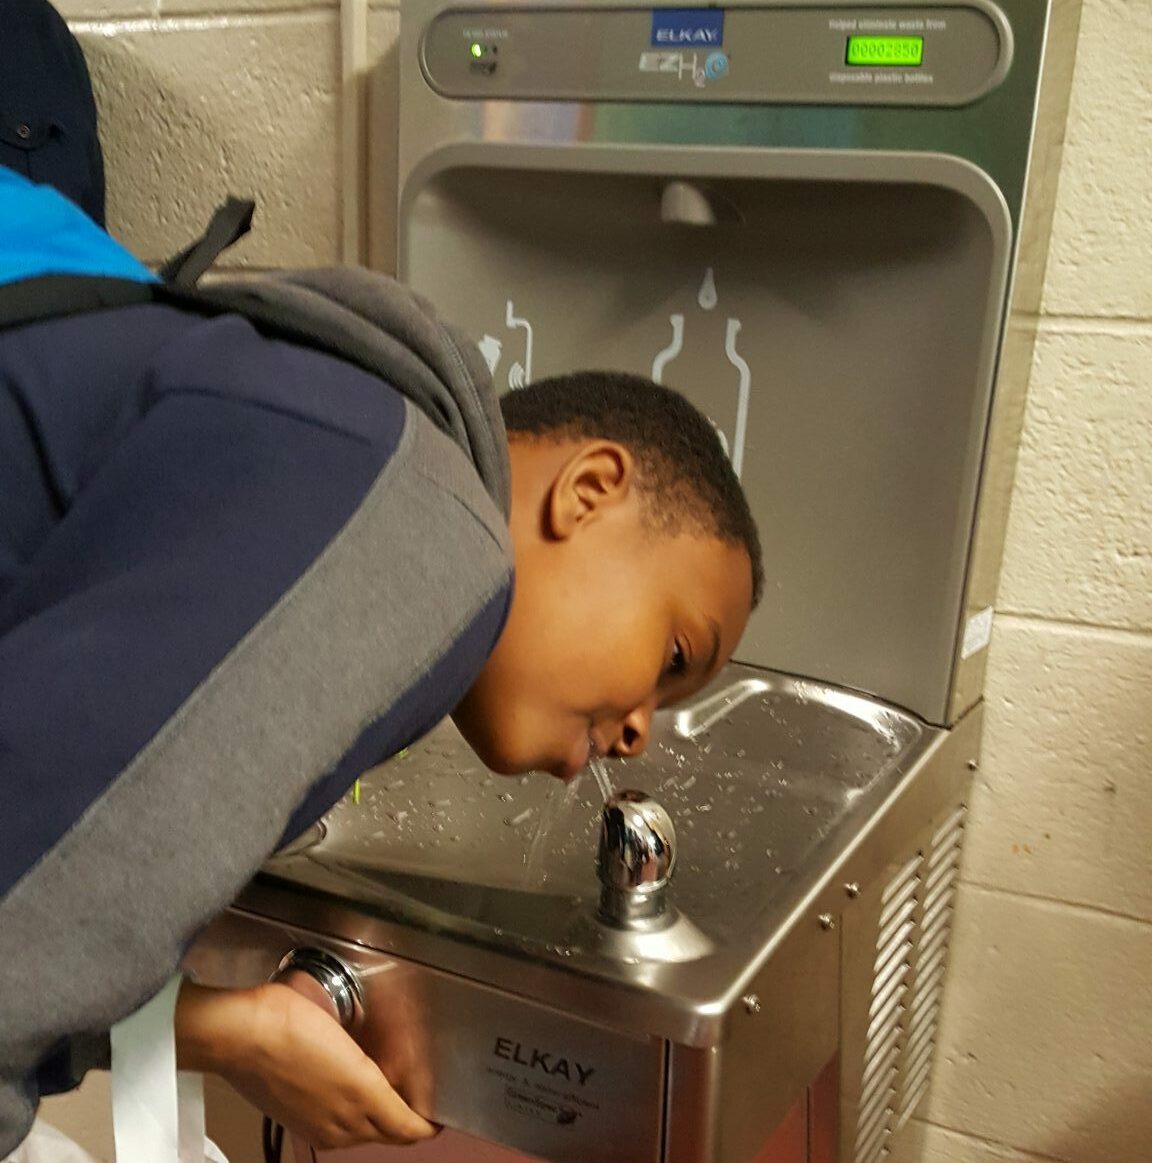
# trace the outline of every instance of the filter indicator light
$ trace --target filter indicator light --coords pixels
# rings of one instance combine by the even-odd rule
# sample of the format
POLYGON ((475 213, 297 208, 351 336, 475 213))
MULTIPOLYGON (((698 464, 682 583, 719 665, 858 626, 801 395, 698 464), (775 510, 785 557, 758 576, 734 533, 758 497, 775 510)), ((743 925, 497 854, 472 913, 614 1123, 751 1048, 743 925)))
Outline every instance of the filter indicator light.
POLYGON ((468 43, 469 65, 471 72, 486 75, 492 75, 496 70, 498 49, 496 45, 477 40, 473 40, 468 43))

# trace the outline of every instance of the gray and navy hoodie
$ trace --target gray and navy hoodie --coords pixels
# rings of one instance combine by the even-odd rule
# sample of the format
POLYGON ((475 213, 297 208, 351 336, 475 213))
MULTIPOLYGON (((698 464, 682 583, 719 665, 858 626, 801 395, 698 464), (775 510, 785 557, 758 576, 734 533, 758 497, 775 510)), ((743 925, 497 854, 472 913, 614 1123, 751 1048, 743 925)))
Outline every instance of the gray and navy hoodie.
MULTIPOLYGON (((393 283, 359 273, 337 311, 388 301, 391 383, 346 360, 262 333, 236 313, 203 314, 160 302, 110 308, 0 330, 0 1158, 28 1132, 40 1095, 71 1087, 90 1066, 106 1064, 108 1029, 144 1002, 172 974, 195 934, 228 903, 274 849, 323 814, 363 771, 420 737, 453 708, 492 650, 506 617, 511 587, 505 439, 478 356, 393 283)), ((65 200, 0 168, 0 291, 10 296, 60 274, 148 281, 152 276, 65 200)), ((296 294, 342 295, 343 275, 298 278, 296 294)))

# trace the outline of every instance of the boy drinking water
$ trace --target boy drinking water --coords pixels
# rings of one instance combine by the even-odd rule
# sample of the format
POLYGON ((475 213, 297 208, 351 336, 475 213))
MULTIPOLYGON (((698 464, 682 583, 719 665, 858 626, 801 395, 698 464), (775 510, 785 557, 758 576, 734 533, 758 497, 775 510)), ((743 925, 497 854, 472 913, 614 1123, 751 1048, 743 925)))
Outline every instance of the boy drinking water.
MULTIPOLYGON (((711 425, 680 396, 634 376, 586 372, 537 383, 495 405, 479 354, 392 282, 357 271, 287 276, 283 295, 370 329, 386 314, 386 376, 225 311, 203 311, 152 292, 153 276, 55 193, 0 172, 0 325, 0 405, 0 1083, 0 1158, 27 1134, 40 1096, 75 1086, 88 1068, 108 1065, 108 1030, 160 989, 195 936, 275 850, 327 810, 364 770, 399 752, 449 714, 485 764, 501 773, 540 771, 570 779, 594 753, 626 757, 644 750, 653 713, 698 691, 729 659, 762 588, 759 540, 746 503, 711 425), (83 289, 83 306, 66 313, 30 310, 65 279, 83 289)), ((185 983, 175 1013, 181 1065, 218 1072, 276 1120, 320 1147, 415 1140, 433 1133, 329 1014, 284 983, 222 992, 185 983)))

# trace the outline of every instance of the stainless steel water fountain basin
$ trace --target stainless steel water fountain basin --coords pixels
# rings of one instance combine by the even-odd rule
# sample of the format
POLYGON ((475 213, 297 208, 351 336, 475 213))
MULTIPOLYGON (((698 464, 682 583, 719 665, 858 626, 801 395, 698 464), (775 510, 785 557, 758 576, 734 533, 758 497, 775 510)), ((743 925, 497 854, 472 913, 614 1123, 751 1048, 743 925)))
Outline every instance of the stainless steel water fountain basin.
MULTIPOLYGON (((772 930, 803 889, 821 853, 846 844, 883 795, 930 742, 933 734, 911 715, 817 683, 732 665, 692 706, 657 715, 648 754, 630 762, 608 764, 614 785, 641 788, 667 809, 681 837, 681 862, 668 896, 713 942, 712 954, 748 960, 758 932, 772 930)), ((362 779, 358 804, 349 795, 318 825, 267 866, 265 878, 334 893, 379 915, 495 946, 586 965, 599 975, 618 976, 621 968, 576 938, 596 912, 600 888, 595 869, 602 798, 589 775, 570 790, 541 774, 510 779, 487 773, 448 721, 415 748, 362 779)))
POLYGON ((857 962, 864 968, 864 1009, 883 891, 892 862, 903 863, 910 831, 954 811, 968 774, 959 752, 970 732, 963 722, 949 733, 860 694, 733 664, 692 705, 658 715, 647 755, 608 767, 615 784, 641 788, 666 809, 679 836, 677 866, 666 889, 671 923, 632 930, 597 919, 601 885, 595 870, 602 801, 590 777, 566 787, 544 776, 506 779, 485 771, 449 724, 362 780, 358 803, 350 795, 303 837, 269 862, 230 915, 210 929, 188 961, 206 983, 242 985, 266 979, 294 947, 319 945, 343 961, 361 981, 364 1043, 408 1100, 429 1117, 561 1163, 752 1159, 756 1146, 850 1034, 853 1006, 840 1004, 841 975, 857 962), (765 1081, 751 1090, 733 1080, 752 1060, 765 1081), (858 940, 846 914, 855 909, 858 940))

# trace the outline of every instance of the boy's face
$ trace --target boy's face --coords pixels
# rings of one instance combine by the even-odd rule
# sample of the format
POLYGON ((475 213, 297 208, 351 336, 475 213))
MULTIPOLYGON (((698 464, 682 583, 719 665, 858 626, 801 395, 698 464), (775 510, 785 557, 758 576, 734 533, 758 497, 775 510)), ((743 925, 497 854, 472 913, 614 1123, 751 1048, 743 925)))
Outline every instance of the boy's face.
POLYGON ((623 446, 602 440, 562 441, 518 439, 511 441, 512 487, 511 530, 515 554, 516 586, 508 622, 492 656, 452 717, 463 735, 490 769, 509 774, 541 769, 566 780, 586 765, 590 753, 633 756, 646 747, 653 711, 691 696, 713 678, 728 660, 745 627, 751 609, 751 565, 745 549, 702 534, 670 535, 651 528, 644 518, 631 455, 623 446))

